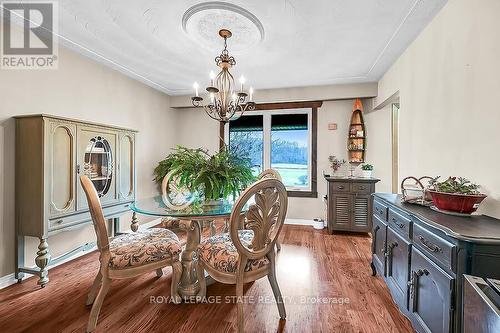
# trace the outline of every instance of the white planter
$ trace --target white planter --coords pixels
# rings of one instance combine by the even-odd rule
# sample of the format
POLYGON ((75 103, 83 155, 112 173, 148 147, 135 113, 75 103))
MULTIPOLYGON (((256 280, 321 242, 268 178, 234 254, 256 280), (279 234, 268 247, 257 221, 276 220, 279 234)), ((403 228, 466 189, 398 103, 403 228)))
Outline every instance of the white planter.
POLYGON ((372 170, 362 170, 363 179, 364 178, 371 178, 372 176, 372 170))
POLYGON ((324 221, 320 219, 314 219, 314 223, 313 225, 314 229, 318 229, 319 230, 324 229, 324 221))

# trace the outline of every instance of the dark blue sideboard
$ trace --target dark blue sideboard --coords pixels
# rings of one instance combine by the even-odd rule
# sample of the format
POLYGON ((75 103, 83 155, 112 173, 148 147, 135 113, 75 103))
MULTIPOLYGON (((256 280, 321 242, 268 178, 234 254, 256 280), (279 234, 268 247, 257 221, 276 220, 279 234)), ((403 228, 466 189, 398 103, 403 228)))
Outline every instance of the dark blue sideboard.
POLYGON ((443 214, 422 206, 402 203, 400 195, 377 193, 374 195, 373 210, 372 247, 372 266, 373 274, 382 276, 401 312, 411 320, 416 331, 437 333, 462 332, 464 274, 487 278, 500 279, 500 220, 485 216, 461 217, 443 214))

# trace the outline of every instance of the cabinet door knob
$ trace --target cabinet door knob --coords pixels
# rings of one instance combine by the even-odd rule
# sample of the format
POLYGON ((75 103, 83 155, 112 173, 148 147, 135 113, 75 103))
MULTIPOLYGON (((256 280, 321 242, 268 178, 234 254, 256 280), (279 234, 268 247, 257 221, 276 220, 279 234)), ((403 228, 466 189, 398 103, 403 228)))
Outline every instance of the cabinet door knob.
POLYGON ((345 186, 342 185, 338 186, 338 189, 344 189, 344 187, 345 186))

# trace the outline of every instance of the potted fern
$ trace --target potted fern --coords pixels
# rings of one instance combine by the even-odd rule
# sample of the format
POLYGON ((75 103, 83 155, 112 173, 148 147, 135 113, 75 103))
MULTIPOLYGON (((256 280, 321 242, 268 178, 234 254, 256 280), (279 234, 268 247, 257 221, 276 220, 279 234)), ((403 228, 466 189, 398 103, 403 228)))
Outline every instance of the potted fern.
POLYGON ((487 196, 479 192, 479 185, 475 184, 464 178, 460 177, 450 177, 446 180, 442 182, 438 181, 439 177, 435 177, 430 183, 430 186, 428 191, 432 197, 433 203, 438 210, 444 212, 450 212, 469 215, 475 211, 476 211, 480 204, 487 196))
POLYGON ((177 146, 166 158, 159 162, 154 171, 155 180, 158 184, 162 183, 164 177, 169 173, 169 177, 175 177, 179 187, 184 187, 195 193, 199 193, 204 199, 206 204, 212 203, 213 204, 231 195, 235 197, 246 187, 252 183, 255 179, 252 173, 251 162, 249 159, 239 156, 232 152, 226 147, 212 155, 200 148, 194 149, 181 146, 177 146))

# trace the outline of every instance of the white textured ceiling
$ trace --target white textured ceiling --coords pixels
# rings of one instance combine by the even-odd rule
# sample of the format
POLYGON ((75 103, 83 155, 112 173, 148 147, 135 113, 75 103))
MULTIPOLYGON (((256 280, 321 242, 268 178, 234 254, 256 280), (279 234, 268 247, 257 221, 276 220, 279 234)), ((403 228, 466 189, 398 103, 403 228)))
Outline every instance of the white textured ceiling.
POLYGON ((213 3, 207 5, 207 10, 188 13, 191 18, 183 24, 183 17, 187 10, 204 1, 179 0, 59 0, 59 31, 61 43, 83 54, 91 57, 171 95, 189 94, 194 80, 205 86, 210 70, 218 71, 213 59, 222 50, 222 40, 214 32, 220 28, 234 30, 234 37, 228 40, 228 50, 235 56, 237 63, 233 70, 235 77, 244 74, 248 83, 258 89, 377 81, 388 68, 441 8, 447 0, 274 0, 228 1, 244 10, 243 14, 235 10, 216 9, 213 3), (254 25, 255 18, 261 26, 254 25))

